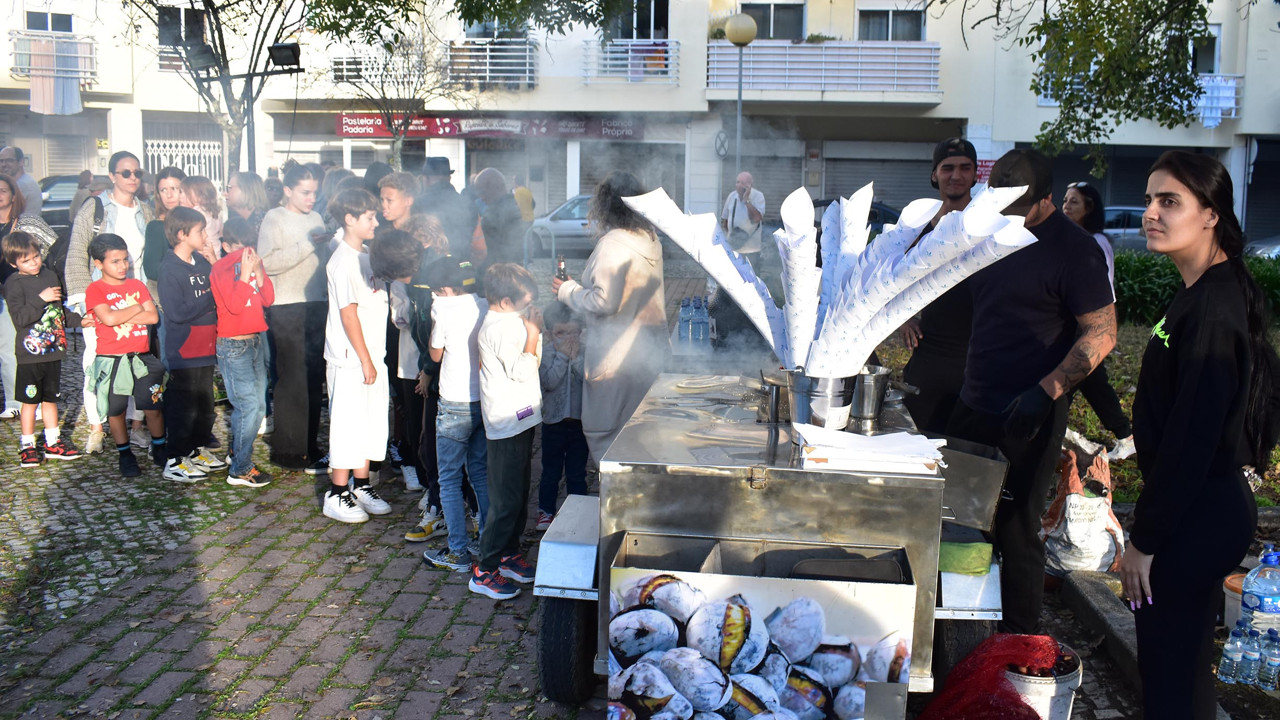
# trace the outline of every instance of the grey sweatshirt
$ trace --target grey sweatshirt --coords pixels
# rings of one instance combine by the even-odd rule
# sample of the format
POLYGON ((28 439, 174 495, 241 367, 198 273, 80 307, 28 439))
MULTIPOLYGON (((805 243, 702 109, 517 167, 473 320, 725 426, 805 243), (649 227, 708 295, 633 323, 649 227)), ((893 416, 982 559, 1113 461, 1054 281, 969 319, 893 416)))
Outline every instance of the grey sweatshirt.
POLYGON ((275 288, 275 306, 326 300, 325 245, 313 242, 311 234, 324 232, 324 224, 320 214, 313 212, 303 215, 281 207, 267 211, 261 225, 257 250, 262 259, 263 265, 275 288))

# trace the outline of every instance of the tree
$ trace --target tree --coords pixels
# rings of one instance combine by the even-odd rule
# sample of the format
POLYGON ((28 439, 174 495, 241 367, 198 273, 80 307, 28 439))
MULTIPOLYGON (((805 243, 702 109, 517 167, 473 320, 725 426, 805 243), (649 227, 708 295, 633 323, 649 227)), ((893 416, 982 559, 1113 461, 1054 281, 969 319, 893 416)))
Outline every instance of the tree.
POLYGON ((392 133, 391 165, 397 170, 401 169, 403 144, 415 117, 433 100, 444 100, 456 107, 474 106, 474 101, 460 86, 450 80, 442 43, 438 41, 425 25, 413 30, 398 24, 387 31, 381 44, 333 60, 333 79, 339 87, 347 88, 373 108, 381 117, 384 127, 392 133))
POLYGON ((127 6, 154 28, 159 46, 175 48, 182 64, 183 74, 203 102, 206 112, 224 131, 229 175, 238 170, 244 131, 252 106, 261 94, 264 82, 253 76, 269 70, 268 47, 293 37, 302 29, 305 16, 304 0, 134 0, 125 0, 127 6))
MULTIPOLYGON (((1077 144, 1087 144, 1097 172, 1103 167, 1102 145, 1120 123, 1146 118, 1169 128, 1190 123, 1202 88, 1190 61, 1193 44, 1208 36, 1208 0, 928 0, 924 0, 934 16, 958 11, 966 31, 990 25, 998 41, 1033 49, 1032 57, 1037 66, 1031 90, 1056 99, 1060 113, 1041 127, 1035 144, 1052 155, 1065 151, 1077 144)), ((610 19, 634 6, 635 0, 454 0, 454 12, 465 21, 495 19, 511 24, 532 23, 557 33, 576 23, 603 28, 610 19)), ((312 0, 324 4, 362 3, 389 7, 412 0, 312 0)), ((1241 10, 1258 1, 1246 0, 1241 10)))

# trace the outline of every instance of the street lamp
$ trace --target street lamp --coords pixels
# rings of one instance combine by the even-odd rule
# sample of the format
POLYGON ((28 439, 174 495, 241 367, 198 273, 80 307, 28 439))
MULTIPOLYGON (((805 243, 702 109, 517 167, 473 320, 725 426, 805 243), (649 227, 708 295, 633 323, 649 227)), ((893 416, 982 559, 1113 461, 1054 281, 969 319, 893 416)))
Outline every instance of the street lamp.
POLYGON ((755 21, 749 14, 739 13, 732 16, 726 21, 724 29, 726 38, 738 48, 738 81, 736 127, 735 160, 735 178, 741 171, 742 123, 743 70, 743 58, 744 48, 755 39, 757 32, 757 26, 755 21))

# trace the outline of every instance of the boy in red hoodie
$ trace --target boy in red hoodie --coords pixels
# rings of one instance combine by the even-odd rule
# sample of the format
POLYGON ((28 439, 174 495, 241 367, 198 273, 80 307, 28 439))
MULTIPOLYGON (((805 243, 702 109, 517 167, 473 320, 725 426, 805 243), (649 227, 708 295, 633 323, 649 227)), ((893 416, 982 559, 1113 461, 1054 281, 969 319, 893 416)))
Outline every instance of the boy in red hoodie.
POLYGON ((253 450, 258 430, 265 416, 268 373, 267 324, 263 310, 274 302, 274 290, 256 251, 257 234, 248 222, 239 218, 231 218, 224 226, 221 240, 224 256, 212 268, 211 283, 217 310, 216 358, 232 406, 229 484, 259 488, 269 483, 272 476, 253 465, 253 450))

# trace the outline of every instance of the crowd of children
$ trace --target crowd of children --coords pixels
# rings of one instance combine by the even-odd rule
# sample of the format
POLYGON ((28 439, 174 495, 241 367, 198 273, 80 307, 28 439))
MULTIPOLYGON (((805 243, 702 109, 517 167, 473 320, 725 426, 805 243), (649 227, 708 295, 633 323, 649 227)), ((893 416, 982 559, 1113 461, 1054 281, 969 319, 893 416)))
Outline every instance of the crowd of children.
POLYGON ((60 367, 67 354, 67 327, 82 326, 86 337, 85 394, 89 419, 106 424, 124 478, 143 474, 133 447, 142 446, 167 480, 194 484, 224 470, 231 485, 257 488, 273 480, 252 458, 274 395, 278 422, 284 406, 298 406, 289 431, 271 439, 275 464, 331 478, 320 512, 338 522, 357 523, 393 510, 372 486, 371 469, 401 447, 406 491, 423 491, 421 520, 404 537, 413 543, 446 536, 443 548, 422 554, 433 565, 470 574, 470 590, 495 599, 513 598, 535 575, 518 544, 527 522, 534 436, 541 425, 544 459, 539 491, 537 529, 546 529, 553 518, 562 474, 571 493, 586 494, 586 444, 580 423, 583 375, 579 322, 565 306, 553 302, 545 311, 551 341, 545 349, 535 281, 521 265, 494 262, 477 278, 470 261, 451 255, 439 218, 412 209, 421 188, 413 174, 389 173, 370 190, 344 179, 323 202, 333 233, 313 210, 320 181, 314 168, 295 166, 285 173, 280 207, 218 219, 217 199, 205 178, 182 178, 178 194, 188 201, 158 205, 151 227, 118 220, 142 214, 135 194, 143 175, 134 156, 119 152, 111 161, 112 178, 123 190, 108 199, 108 221, 83 210, 75 220, 92 219, 92 230, 74 229, 87 254, 88 285, 65 299, 60 276, 43 265, 47 248, 27 233, 13 231, 3 238, 3 261, 17 270, 2 286, 17 335, 22 468, 82 456, 59 429, 60 367), (318 459, 318 412, 308 408, 313 360, 307 348, 321 345, 329 414, 328 455, 318 459), (227 458, 215 454, 215 367, 230 401, 227 458), (169 247, 157 264, 153 247, 146 248, 152 273, 142 273, 143 245, 114 231, 118 226, 153 243, 162 234, 169 247), (323 327, 307 321, 322 297, 323 327), (38 413, 44 425, 43 444, 35 434, 38 413))

